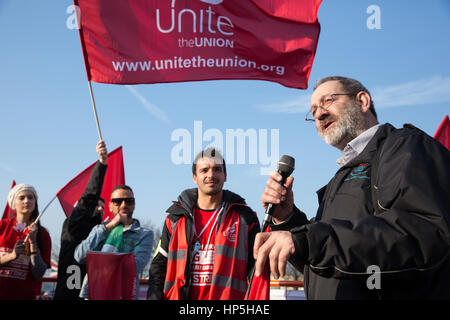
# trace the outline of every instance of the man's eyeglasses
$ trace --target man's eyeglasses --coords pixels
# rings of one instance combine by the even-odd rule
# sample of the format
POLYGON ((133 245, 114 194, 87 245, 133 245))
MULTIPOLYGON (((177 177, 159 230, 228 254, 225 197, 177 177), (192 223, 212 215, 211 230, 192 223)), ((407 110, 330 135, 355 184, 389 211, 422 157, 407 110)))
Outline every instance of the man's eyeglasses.
POLYGON ((305 121, 314 121, 317 119, 316 117, 318 109, 320 108, 326 111, 331 107, 333 103, 337 98, 337 96, 343 95, 347 95, 351 96, 355 94, 347 93, 334 93, 336 94, 332 94, 324 99, 323 99, 321 103, 317 105, 312 107, 310 111, 306 114, 305 121))
POLYGON ((131 205, 135 203, 135 198, 114 198, 110 201, 116 206, 120 206, 124 200, 126 205, 131 205))

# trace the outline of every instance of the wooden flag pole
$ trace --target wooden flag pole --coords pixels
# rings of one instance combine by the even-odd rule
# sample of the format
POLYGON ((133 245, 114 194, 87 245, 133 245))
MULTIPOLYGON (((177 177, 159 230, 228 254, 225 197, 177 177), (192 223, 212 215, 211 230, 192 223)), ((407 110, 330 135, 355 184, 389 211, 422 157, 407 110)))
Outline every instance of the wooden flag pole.
POLYGON ((96 106, 94 98, 93 91, 90 79, 88 82, 89 88, 90 93, 91 101, 93 108, 95 118, 96 122, 99 139, 99 140, 103 140, 100 128, 96 106))

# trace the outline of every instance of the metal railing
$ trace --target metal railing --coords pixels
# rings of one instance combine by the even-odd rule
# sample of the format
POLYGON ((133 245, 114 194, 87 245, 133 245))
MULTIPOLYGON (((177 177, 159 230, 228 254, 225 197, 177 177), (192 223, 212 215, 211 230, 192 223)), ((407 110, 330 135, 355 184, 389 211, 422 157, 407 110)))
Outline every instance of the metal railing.
MULTIPOLYGON (((285 289, 292 288, 296 288, 293 290, 302 290, 304 285, 303 281, 299 280, 270 280, 270 287, 275 289, 276 288, 285 289)), ((43 289, 45 284, 52 284, 52 290, 48 290, 51 292, 42 292, 41 296, 38 297, 38 299, 44 300, 53 298, 53 293, 56 286, 57 278, 55 277, 42 277, 43 289)), ((142 285, 141 290, 145 291, 144 293, 140 292, 140 300, 141 298, 145 299, 146 286, 148 285, 148 279, 140 279, 140 284, 142 285)))
MULTIPOLYGON (((270 280, 270 287, 303 287, 304 283, 300 280, 270 280)), ((44 277, 43 279, 42 277, 42 282, 55 283, 56 283, 57 279, 58 278, 52 277, 44 277)), ((140 279, 140 284, 147 285, 148 283, 148 279, 140 279)))

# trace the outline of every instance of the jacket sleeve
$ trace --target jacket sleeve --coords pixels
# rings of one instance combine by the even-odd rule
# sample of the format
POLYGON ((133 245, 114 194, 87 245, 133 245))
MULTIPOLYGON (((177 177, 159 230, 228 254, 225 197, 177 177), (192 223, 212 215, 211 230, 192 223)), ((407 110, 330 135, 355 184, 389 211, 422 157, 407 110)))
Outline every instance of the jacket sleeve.
POLYGON ((84 192, 81 197, 68 219, 68 229, 70 233, 76 233, 78 228, 83 221, 91 219, 95 208, 98 204, 98 200, 101 194, 105 175, 107 168, 107 166, 97 161, 94 167, 84 192))
POLYGON ((156 250, 150 267, 149 274, 149 282, 147 296, 147 300, 163 300, 164 298, 163 289, 164 291, 164 285, 167 269, 167 257, 170 240, 171 236, 166 224, 171 222, 167 217, 164 224, 160 241, 156 250))
POLYGON ((151 256, 152 251, 153 239, 153 232, 150 230, 146 230, 144 235, 140 242, 137 244, 133 251, 133 254, 135 259, 136 267, 136 272, 137 274, 141 273, 149 261, 151 256))
POLYGON ((99 251, 99 249, 102 244, 106 239, 108 235, 108 232, 104 224, 99 224, 94 227, 86 239, 81 242, 75 249, 74 258, 78 263, 82 264, 86 264, 86 256, 89 251, 99 251))
POLYGON ((324 276, 350 277, 366 272, 368 266, 377 265, 384 274, 402 275, 401 271, 419 270, 423 271, 436 266, 447 258, 450 246, 449 224, 450 220, 450 184, 450 152, 430 137, 424 134, 411 133, 410 130, 400 130, 389 135, 381 150, 377 177, 372 177, 372 184, 376 184, 378 204, 386 210, 378 215, 368 215, 356 220, 342 220, 334 219, 324 222, 320 221, 305 226, 294 234, 298 244, 307 245, 309 253, 306 261, 313 271, 324 276))
POLYGON ((286 220, 278 224, 274 224, 272 219, 272 223, 270 225, 270 230, 273 231, 289 231, 294 228, 302 226, 306 224, 309 224, 309 220, 307 218, 305 213, 300 210, 294 205, 293 207, 293 211, 292 212, 286 220))

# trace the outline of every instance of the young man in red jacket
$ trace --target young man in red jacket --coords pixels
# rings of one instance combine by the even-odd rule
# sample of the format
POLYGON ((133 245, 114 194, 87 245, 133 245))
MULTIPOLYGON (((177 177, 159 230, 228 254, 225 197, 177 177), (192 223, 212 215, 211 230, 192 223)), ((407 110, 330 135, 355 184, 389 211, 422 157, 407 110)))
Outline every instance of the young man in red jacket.
POLYGON ((244 299, 247 288, 247 279, 254 264, 252 250, 255 237, 260 229, 256 213, 247 206, 244 199, 230 191, 222 189, 227 177, 225 162, 221 154, 211 147, 198 154, 194 161, 192 169, 193 179, 198 188, 184 190, 168 210, 160 242, 151 266, 148 295, 149 299, 170 299, 213 300, 244 299))

